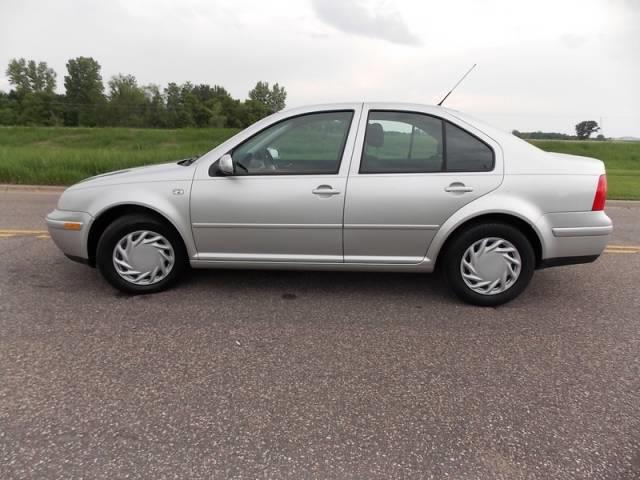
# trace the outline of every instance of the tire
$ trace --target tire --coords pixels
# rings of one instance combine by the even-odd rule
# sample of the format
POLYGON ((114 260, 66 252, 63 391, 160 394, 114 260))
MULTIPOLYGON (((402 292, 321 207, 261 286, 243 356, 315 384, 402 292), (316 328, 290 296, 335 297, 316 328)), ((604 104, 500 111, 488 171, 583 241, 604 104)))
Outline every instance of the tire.
POLYGON ((182 239, 172 226, 150 215, 138 214, 129 214, 115 220, 105 229, 98 242, 96 256, 96 264, 103 277, 113 286, 124 293, 135 294, 155 293, 164 290, 174 283, 186 269, 188 258, 182 239), (140 272, 149 274, 136 282, 140 272), (119 252, 115 251, 117 245, 121 246, 119 252))
POLYGON ((535 255, 532 245, 523 233, 511 225, 500 223, 490 223, 472 225, 457 233, 445 250, 443 270, 451 290, 463 301, 470 304, 482 306, 497 306, 512 300, 522 293, 532 278, 535 268, 535 255))

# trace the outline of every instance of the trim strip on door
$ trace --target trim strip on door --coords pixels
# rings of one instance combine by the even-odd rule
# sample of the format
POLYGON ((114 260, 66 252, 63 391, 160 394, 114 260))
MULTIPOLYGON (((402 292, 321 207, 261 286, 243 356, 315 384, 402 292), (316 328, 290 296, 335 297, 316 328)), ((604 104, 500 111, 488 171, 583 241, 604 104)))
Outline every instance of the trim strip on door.
POLYGON ((247 223, 192 223, 193 228, 242 228, 265 229, 342 229, 342 224, 276 224, 268 223, 270 224, 247 223))
POLYGON ((363 229, 396 230, 437 230, 439 227, 439 225, 423 225, 401 224, 345 224, 344 227, 346 229, 363 229))
POLYGON ((272 254, 250 253, 239 254, 233 253, 199 253, 196 257, 197 260, 208 261, 221 261, 244 262, 298 262, 321 263, 338 263, 342 264, 344 258, 340 255, 328 255, 280 254, 272 254))

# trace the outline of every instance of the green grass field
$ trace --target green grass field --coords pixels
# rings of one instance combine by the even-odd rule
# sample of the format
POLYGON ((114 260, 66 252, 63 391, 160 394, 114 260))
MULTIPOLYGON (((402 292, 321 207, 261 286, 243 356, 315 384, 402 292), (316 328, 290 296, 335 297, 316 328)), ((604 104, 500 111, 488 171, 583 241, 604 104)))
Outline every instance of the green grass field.
MULTIPOLYGON (((9 127, 0 129, 0 183, 68 185, 87 177, 108 171, 130 167, 174 160, 206 152, 235 133, 233 129, 190 129, 168 130, 114 128, 57 128, 35 127, 9 127)), ((640 199, 640 142, 554 141, 531 141, 544 150, 595 157, 606 162, 609 185, 609 199, 640 199)))
POLYGON ((114 170, 180 159, 204 153, 236 133, 234 129, 180 129, 172 130, 109 128, 58 128, 36 127, 10 127, 0 129, 0 183, 68 185, 87 177, 114 170))

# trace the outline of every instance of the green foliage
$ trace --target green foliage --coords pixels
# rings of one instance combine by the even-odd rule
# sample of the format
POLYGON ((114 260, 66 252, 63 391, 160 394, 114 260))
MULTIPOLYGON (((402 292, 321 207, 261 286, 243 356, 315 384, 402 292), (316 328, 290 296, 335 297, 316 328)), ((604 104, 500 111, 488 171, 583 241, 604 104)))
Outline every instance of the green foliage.
POLYGON ((597 123, 593 120, 589 120, 587 121, 583 121, 579 123, 575 126, 576 134, 579 140, 584 140, 590 137, 591 134, 596 132, 600 130, 600 128, 597 123))
POLYGON ((144 90, 138 86, 134 76, 118 74, 110 79, 108 83, 109 88, 107 116, 106 123, 114 126, 141 127, 145 124, 147 105, 147 97, 144 90))
POLYGON ((55 125, 60 123, 61 114, 57 101, 57 97, 54 92, 56 84, 56 73, 43 62, 37 63, 33 60, 27 61, 23 58, 10 60, 6 73, 14 89, 8 96, 4 94, 0 95, 0 124, 41 125, 55 125))
POLYGON ((53 94, 56 86, 56 79, 57 75, 53 69, 49 68, 45 61, 37 63, 33 60, 26 61, 23 57, 19 59, 12 59, 9 63, 6 73, 11 83, 19 94, 26 93, 44 93, 53 94))
POLYGON ((243 128, 285 107, 286 90, 277 83, 270 87, 268 82, 258 82, 245 102, 233 98, 223 86, 193 85, 190 81, 183 84, 170 83, 163 89, 156 84, 139 85, 134 75, 117 74, 108 81, 106 95, 99 62, 90 57, 77 57, 66 62, 67 73, 64 77, 65 95, 55 95, 56 73, 44 63, 22 58, 10 60, 6 72, 13 88, 9 93, 0 92, 0 125, 97 126, 172 128, 207 127, 222 128, 243 128))
POLYGON ((577 138, 574 136, 556 132, 544 132, 540 131, 532 132, 521 132, 517 130, 513 130, 512 134, 520 138, 528 140, 571 140, 577 138))
POLYGON ((278 83, 274 84, 270 89, 268 82, 259 81, 253 89, 249 93, 249 99, 254 102, 253 108, 257 110, 257 105, 264 107, 265 111, 271 114, 283 109, 285 106, 287 94, 284 87, 280 87, 278 83))
POLYGON ((0 91, 0 125, 13 125, 17 124, 17 109, 18 111, 17 102, 15 91, 8 94, 0 91))
POLYGON ((90 57, 79 57, 68 60, 67 65, 68 74, 64 78, 66 93, 65 125, 74 126, 95 126, 103 123, 103 116, 105 112, 103 108, 106 104, 106 100, 104 96, 104 87, 100 71, 101 67, 97 61, 90 57))

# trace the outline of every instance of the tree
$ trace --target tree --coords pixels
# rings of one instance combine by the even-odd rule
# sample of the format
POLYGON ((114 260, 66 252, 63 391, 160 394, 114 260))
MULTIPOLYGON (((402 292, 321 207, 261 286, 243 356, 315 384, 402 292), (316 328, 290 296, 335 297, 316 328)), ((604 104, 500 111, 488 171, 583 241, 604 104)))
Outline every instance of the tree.
POLYGON ((168 128, 195 127, 212 127, 243 128, 263 118, 284 108, 287 94, 285 88, 276 83, 272 86, 267 82, 259 81, 243 101, 232 97, 228 91, 220 85, 194 84, 187 82, 182 84, 170 83, 164 88, 152 84, 141 87, 133 75, 116 74, 107 82, 105 91, 99 62, 90 57, 76 57, 67 61, 64 79, 65 95, 55 93, 57 74, 43 62, 18 58, 10 60, 6 72, 13 89, 6 93, 0 92, 0 125, 118 126, 168 128))
POLYGON ((246 126, 244 118, 244 104, 239 100, 232 98, 228 91, 223 87, 215 84, 212 89, 214 97, 220 107, 221 113, 224 117, 224 126, 228 128, 242 128, 246 126))
POLYGON ((117 126, 140 127, 144 126, 145 115, 148 105, 147 98, 143 89, 138 86, 136 79, 133 75, 127 75, 119 74, 112 77, 108 82, 109 90, 108 99, 109 99, 107 124, 117 126))
POLYGON ((19 59, 12 59, 9 63, 6 73, 11 83, 19 94, 26 93, 44 93, 53 94, 56 86, 56 80, 57 74, 53 69, 49 68, 46 62, 39 62, 37 63, 33 60, 26 61, 23 57, 19 59))
POLYGON ((186 98, 193 88, 190 82, 181 85, 171 82, 164 90, 166 99, 167 117, 167 127, 174 128, 191 127, 195 125, 190 106, 186 104, 186 98))
POLYGON ((17 101, 15 92, 5 93, 0 90, 0 125, 15 125, 17 122, 16 112, 17 110, 17 101))
POLYGON ((69 74, 64 77, 66 93, 66 99, 68 106, 65 121, 66 125, 79 125, 94 126, 100 123, 103 118, 102 113, 105 105, 104 88, 100 71, 101 67, 97 61, 90 57, 78 57, 68 61, 66 65, 69 74))
POLYGON ((162 128, 167 126, 167 115, 165 99, 158 85, 150 84, 149 85, 143 86, 142 89, 145 95, 148 107, 146 111, 144 125, 148 127, 162 128))
POLYGON ((286 104, 286 91, 284 87, 280 87, 277 82, 270 88, 268 82, 259 81, 253 89, 248 94, 250 100, 260 103, 265 107, 269 115, 283 109, 286 104))
POLYGON ((286 91, 284 87, 280 87, 278 83, 277 83, 272 86, 270 97, 268 102, 272 112, 276 112, 282 110, 286 107, 286 99, 287 95, 286 91))
POLYGON ((13 110, 13 114, 9 116, 7 111, 2 114, 5 119, 11 118, 16 124, 33 125, 54 125, 59 123, 60 114, 56 105, 56 96, 54 91, 56 86, 56 73, 44 62, 28 61, 23 58, 10 60, 7 68, 6 74, 15 90, 15 101, 10 104, 13 110))
POLYGON ((271 114, 271 113, 266 105, 258 100, 248 99, 242 105, 241 113, 242 125, 244 127, 248 126, 267 116, 271 114))
POLYGON ((596 122, 592 120, 587 121, 583 121, 579 123, 575 127, 577 136, 579 140, 584 140, 589 138, 591 134, 596 132, 601 129, 596 122))

